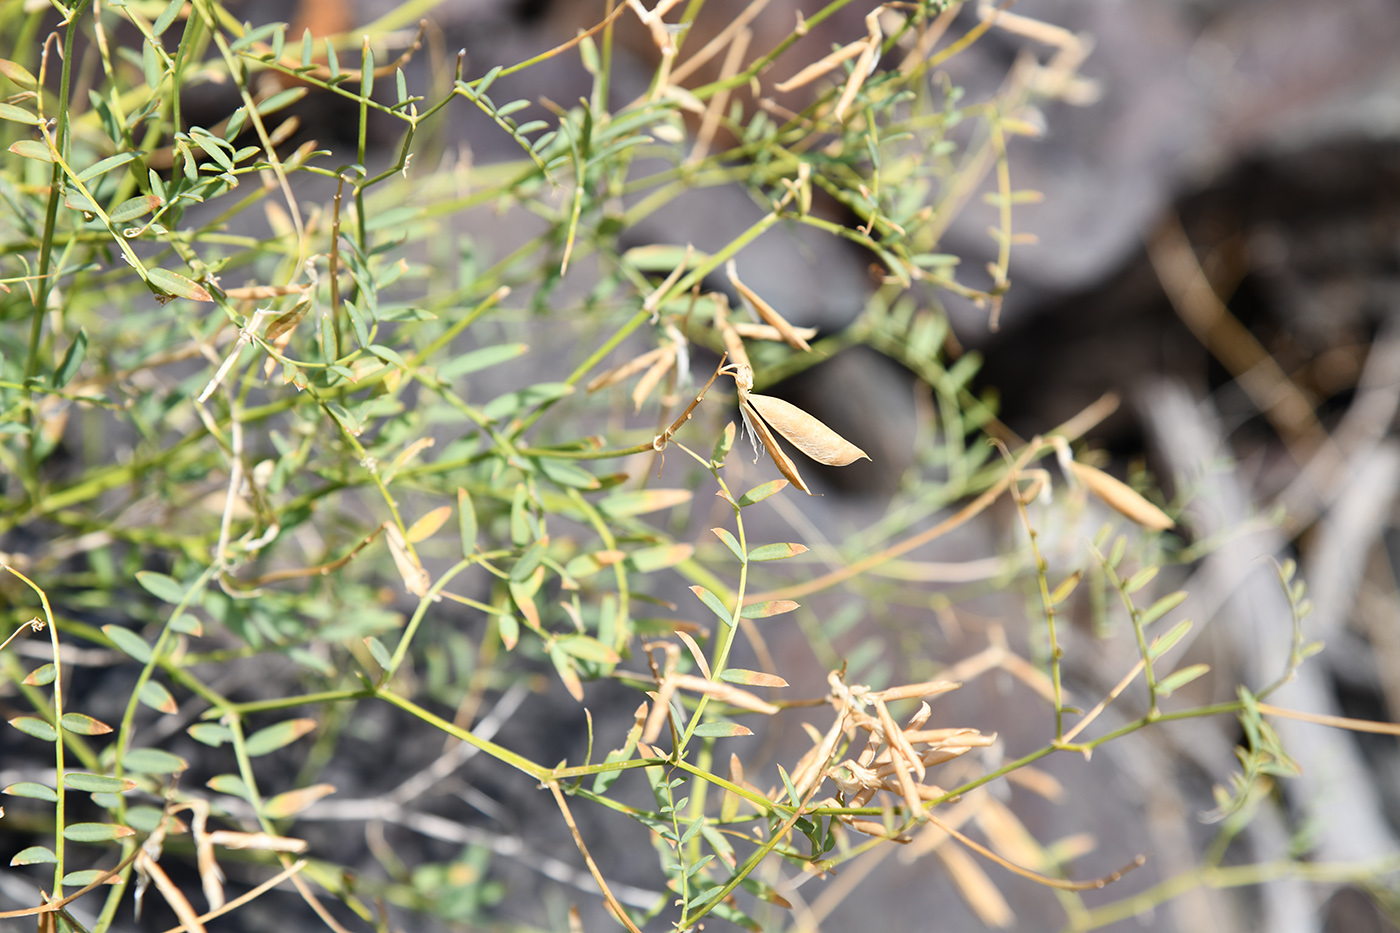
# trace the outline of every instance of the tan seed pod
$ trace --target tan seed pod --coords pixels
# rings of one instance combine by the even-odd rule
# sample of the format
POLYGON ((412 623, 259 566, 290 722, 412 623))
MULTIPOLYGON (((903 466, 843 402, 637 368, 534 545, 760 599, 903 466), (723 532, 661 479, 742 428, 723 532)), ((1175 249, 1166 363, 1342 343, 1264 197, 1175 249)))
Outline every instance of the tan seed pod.
POLYGON ((747 398, 741 397, 740 409, 746 428, 751 439, 756 437, 772 458, 781 473, 795 486, 811 496, 811 491, 796 469, 795 464, 780 448, 761 416, 748 402, 747 398))
POLYGON ((675 364, 676 358, 674 347, 665 347, 666 354, 653 365, 642 377, 634 388, 632 395, 636 411, 640 410, 646 398, 675 364))
POLYGON ((674 681, 676 688, 689 690, 708 695, 715 699, 733 706, 769 715, 773 715, 779 712, 779 707, 762 699, 751 693, 724 682, 713 681, 690 674, 684 674, 675 676, 674 681))
MULTIPOLYGON (((775 327, 771 325, 748 322, 732 322, 733 329, 742 337, 755 340, 763 340, 777 342, 785 339, 782 333, 775 327)), ((816 327, 800 327, 792 326, 791 331, 803 339, 809 340, 817 335, 818 331, 816 327)))
POLYGON ((890 749, 891 758, 896 764, 897 774, 900 759, 912 766, 922 782, 925 776, 925 767, 918 753, 894 721, 883 701, 877 700, 874 702, 882 728, 884 738, 890 749))
POLYGON ((1089 465, 1071 460, 1067 464, 1078 481, 1120 514, 1151 530, 1160 531, 1174 527, 1174 521, 1157 507, 1149 502, 1129 486, 1108 474, 1089 465))
POLYGON ((937 680, 905 685, 890 688, 869 694, 871 699, 877 699, 887 702, 931 696, 954 690, 960 687, 961 683, 942 680, 937 680))
POLYGON ((1004 857, 1023 866, 1039 869, 1045 867, 1046 853, 1022 823, 1011 810, 990 795, 978 809, 975 819, 993 849, 1004 857))
POLYGON ((726 265, 726 272, 731 282, 741 295, 767 324, 777 329, 787 343, 795 349, 810 351, 811 347, 797 332, 789 322, 760 296, 738 279, 736 263, 731 259, 726 265))
POLYGON ((774 85, 775 90, 785 93, 810 83, 838 67, 844 62, 861 54, 865 48, 868 40, 862 39, 850 43, 805 67, 788 79, 774 85))
POLYGON ((864 451, 843 438, 819 420, 796 406, 777 398, 749 393, 746 400, 766 423, 810 458, 829 466, 845 466, 859 459, 871 459, 864 451))
POLYGON ((912 837, 907 834, 901 834, 893 836, 888 835, 889 831, 883 824, 868 820, 860 819, 853 819, 849 822, 853 828, 867 835, 879 838, 887 838, 902 845, 906 845, 913 841, 912 837))
POLYGON ((622 381, 637 373, 654 365, 672 351, 672 348, 663 346, 656 348, 605 372, 596 377, 586 385, 586 390, 590 393, 622 381))
POLYGON ((730 361, 741 370, 749 369, 751 387, 751 365, 741 338, 734 325, 729 322, 727 298, 721 293, 712 293, 711 297, 715 303, 714 324, 721 334, 730 361))
POLYGON ((936 850, 958 892, 986 926, 997 928, 1009 928, 1015 921, 1015 915, 1003 896, 980 866, 963 850, 951 845, 942 845, 936 850))
POLYGON ((431 581, 430 576, 408 545, 404 536, 392 522, 385 522, 383 526, 386 532, 386 541, 396 567, 400 574, 406 590, 412 595, 422 597, 427 594, 431 581))

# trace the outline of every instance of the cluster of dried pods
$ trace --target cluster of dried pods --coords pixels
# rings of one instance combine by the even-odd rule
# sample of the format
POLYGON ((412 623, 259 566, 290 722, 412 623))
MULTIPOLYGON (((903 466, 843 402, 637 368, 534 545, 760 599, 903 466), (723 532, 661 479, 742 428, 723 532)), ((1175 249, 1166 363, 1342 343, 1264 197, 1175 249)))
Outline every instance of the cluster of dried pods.
MULTIPOLYGON (((814 744, 792 770, 793 784, 802 796, 812 795, 829 776, 841 796, 820 801, 817 806, 846 807, 868 807, 878 792, 885 791, 902 797, 912 817, 924 813, 926 802, 947 797, 944 789, 926 782, 928 768, 964 755, 973 748, 990 746, 997 738, 970 728, 924 729, 932 709, 925 701, 902 728, 889 713, 888 704, 900 700, 930 697, 959 688, 960 684, 948 681, 931 681, 872 691, 868 687, 845 684, 837 671, 829 674, 829 701, 838 713, 831 727, 823 736, 810 727, 814 744), (842 740, 852 745, 862 730, 868 734, 866 744, 857 756, 832 765, 831 760, 842 740)), ((861 832, 886 838, 890 831, 884 824, 843 815, 842 820, 861 832)))

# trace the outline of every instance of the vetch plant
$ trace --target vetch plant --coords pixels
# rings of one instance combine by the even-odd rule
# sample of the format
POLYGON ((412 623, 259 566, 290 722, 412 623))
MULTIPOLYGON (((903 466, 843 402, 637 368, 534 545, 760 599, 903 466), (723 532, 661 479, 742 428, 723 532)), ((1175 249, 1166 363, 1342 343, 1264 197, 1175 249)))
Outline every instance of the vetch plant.
MULTIPOLYGON (((217 0, 78 3, 0 5, 0 316, 0 522, 6 638, 0 650, 7 867, 36 893, 0 919, 35 918, 41 930, 110 930, 139 910, 197 932, 259 898, 276 899, 277 915, 341 930, 558 925, 602 903, 622 928, 693 930, 721 919, 752 930, 820 923, 890 847, 932 860, 987 925, 1017 922, 1007 889, 1013 873, 1054 889, 1069 927, 1087 930, 1225 877, 1228 842, 1291 762, 1264 718, 1297 715, 1243 686, 1230 702, 1196 703, 1184 689, 1200 673, 1171 654, 1188 624, 1171 616, 1183 597, 1143 595, 1182 544, 1170 534, 1180 511, 1088 464, 1081 438, 1117 404, 1108 399, 1042 436, 1022 440, 997 420, 994 395, 971 388, 979 359, 953 341, 938 296, 956 293, 995 315, 1019 247, 1013 212, 1038 196, 1012 187, 1011 140, 1038 134, 1040 102, 1085 99, 1079 38, 1003 11, 938 2, 827 3, 766 49, 751 26, 763 0, 711 31, 704 2, 610 3, 592 27, 527 62, 435 58, 416 4, 397 8, 351 37, 243 23, 217 0), (1122 868, 1084 832, 1042 844, 990 786, 1009 783, 1052 802, 1070 793, 1039 761, 1094 749, 1162 722, 1233 714, 1244 726, 1240 776, 1218 792, 1219 837, 1195 875, 1112 900, 1122 868), (857 528, 822 529, 781 438, 821 465, 846 466, 869 455, 805 410, 764 390, 857 345, 895 360, 918 380, 917 449, 892 502, 857 528), (755 240, 799 233, 837 239, 877 268, 867 304, 832 332, 793 325, 782 294, 755 277, 755 240), (1137 651, 1117 686, 1081 711, 1062 682, 1068 602, 1080 586, 1102 607, 1116 593, 1137 651), (1022 517, 1025 539, 944 590, 918 549, 979 521, 1007 497, 1022 517), (756 212, 734 236, 676 232, 694 246, 638 241, 661 208, 695 191, 740 192, 756 212), (955 689, 995 675, 1031 692, 1036 744, 1014 749, 954 702, 955 689), (1052 581, 1040 526, 1073 522, 1088 490, 1137 523, 1100 534, 1095 557, 1052 581), (1036 611, 980 626, 976 651, 927 650, 928 615, 997 592, 1030 593, 1036 611), (994 29, 1038 42, 985 97, 956 89, 941 66, 994 29), (617 30, 634 20, 652 40, 658 67, 643 94, 615 109, 617 30), (988 207, 995 258, 982 276, 938 249, 954 217, 988 207), (303 135, 301 102, 341 102, 356 114, 354 141, 338 153, 303 135), (567 55, 591 77, 588 92, 514 98, 520 73, 567 55), (452 121, 482 113, 514 157, 494 164, 459 156, 452 121), (640 826, 660 857, 644 887, 631 855, 599 821, 640 826), (786 759, 760 746, 758 734, 783 733, 807 709, 809 746, 786 759), (535 814, 548 798, 578 852, 552 852, 535 814), (780 475, 734 456, 733 410, 780 475), (229 95, 210 126, 196 125, 192 89, 229 95), (798 660, 769 646, 778 631, 795 631, 812 656, 798 660), (549 876, 548 897, 511 881, 527 870, 549 876), (1063 512, 1027 507, 1058 484, 1063 512), (1038 465, 1055 454, 1073 486, 1038 465), (710 61, 720 65, 713 82, 690 81, 710 61)), ((1315 649, 1301 629, 1305 606, 1290 567, 1282 575, 1296 617, 1287 676, 1315 649)), ((1372 879, 1380 867, 1297 863, 1289 871, 1372 879)), ((1229 866, 1230 884, 1263 881, 1277 866, 1229 866)))

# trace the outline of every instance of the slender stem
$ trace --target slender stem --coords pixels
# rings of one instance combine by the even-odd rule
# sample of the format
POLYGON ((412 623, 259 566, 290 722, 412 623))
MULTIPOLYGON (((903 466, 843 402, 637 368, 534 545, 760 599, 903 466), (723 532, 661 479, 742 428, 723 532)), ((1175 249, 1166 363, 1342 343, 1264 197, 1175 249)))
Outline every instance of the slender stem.
MULTIPOLYGON (((60 160, 56 160, 52 168, 34 295, 34 310, 23 372, 25 415, 29 436, 25 455, 26 468, 22 477, 31 502, 37 499, 39 490, 38 467, 39 422, 35 417, 29 383, 38 373, 39 351, 48 299, 52 286, 50 271, 58 206, 62 196, 64 164, 69 157, 71 130, 70 108, 71 74, 74 44, 78 22, 92 0, 79 0, 68 19, 64 35, 64 48, 61 60, 56 142, 60 160)), ((39 88, 39 101, 42 108, 42 88, 39 88)))

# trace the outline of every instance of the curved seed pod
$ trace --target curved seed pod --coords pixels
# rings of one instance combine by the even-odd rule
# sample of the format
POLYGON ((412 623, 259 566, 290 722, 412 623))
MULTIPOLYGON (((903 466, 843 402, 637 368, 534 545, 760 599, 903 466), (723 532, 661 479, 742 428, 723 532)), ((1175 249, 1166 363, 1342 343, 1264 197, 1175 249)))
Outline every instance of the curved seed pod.
POLYGON ((775 328, 786 342, 795 349, 809 352, 811 347, 787 320, 761 297, 739 279, 735 262, 731 258, 726 265, 726 272, 731 282, 740 294, 766 323, 775 328))
POLYGON ((715 303, 714 316, 714 326, 719 330, 731 362, 738 367, 752 368, 739 333, 729 321, 727 313, 728 309, 727 298, 721 293, 712 293, 711 297, 715 303))
POLYGON ((646 398, 659 383, 676 362, 675 348, 669 346, 664 348, 666 352, 640 379, 634 389, 632 396, 636 410, 640 410, 646 398))
POLYGON ((750 436, 756 436, 770 455, 781 473, 794 485, 811 496, 811 490, 799 475, 793 462, 780 448, 762 417, 748 402, 753 396, 741 395, 740 411, 750 436))
POLYGON ((1086 464, 1071 460, 1068 465, 1075 478, 1108 505, 1131 520, 1151 530, 1160 531, 1174 527, 1174 521, 1162 511, 1124 483, 1104 472, 1086 464))
MULTIPOLYGON (((780 342, 786 339, 782 333, 775 327, 771 325, 737 321, 732 323, 732 327, 740 336, 750 339, 780 342)), ((801 327, 793 326, 790 331, 806 341, 815 337, 819 331, 814 327, 801 327)))
POLYGON ((588 392, 594 392, 599 389, 613 385, 626 379, 633 375, 654 365, 673 349, 663 346, 646 352, 603 373, 591 380, 585 387, 588 392))
POLYGON ((749 404, 766 423, 810 458, 828 466, 845 466, 859 459, 871 459, 865 452, 842 437, 819 420, 796 406, 777 398, 749 393, 745 396, 749 404))

